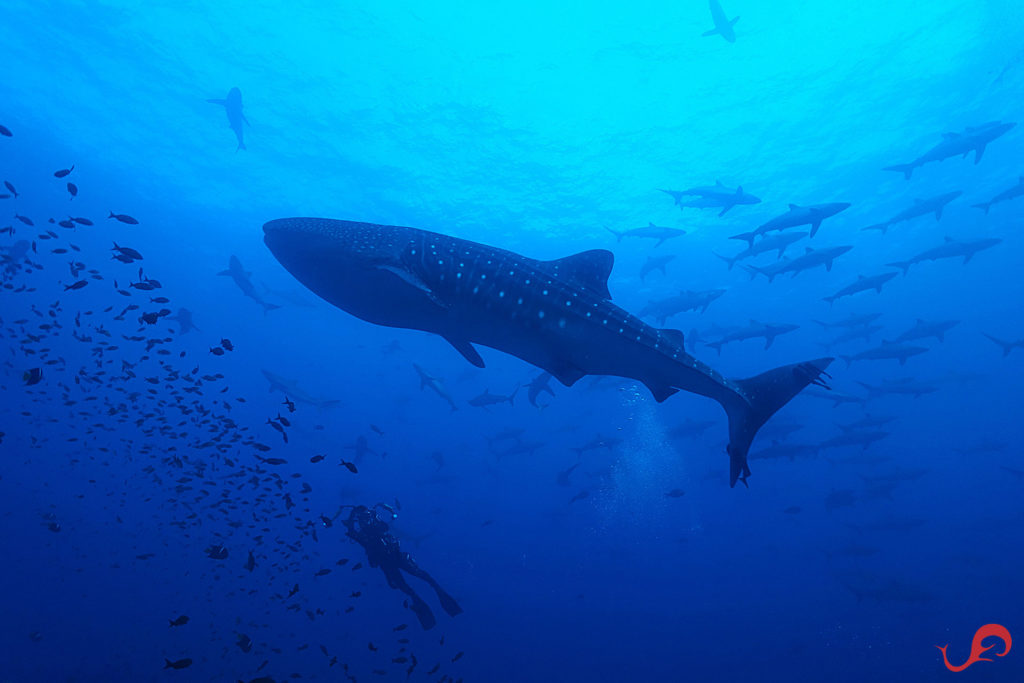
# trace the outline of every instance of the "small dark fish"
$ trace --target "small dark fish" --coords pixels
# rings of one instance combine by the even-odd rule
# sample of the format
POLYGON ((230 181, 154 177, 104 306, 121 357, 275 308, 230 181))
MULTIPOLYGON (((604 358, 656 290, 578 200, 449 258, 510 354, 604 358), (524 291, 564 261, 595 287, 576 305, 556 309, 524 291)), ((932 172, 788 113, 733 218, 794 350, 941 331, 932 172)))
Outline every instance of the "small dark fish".
POLYGON ((571 504, 579 500, 585 499, 589 497, 589 492, 586 490, 582 490, 570 499, 569 504, 571 504))
POLYGON ((343 460, 339 463, 348 469, 351 473, 356 474, 358 473, 357 467, 354 463, 343 460))
POLYGON ((279 413, 276 419, 277 421, 285 427, 289 427, 291 426, 290 421, 286 418, 282 417, 279 413))
POLYGON ((113 218, 123 223, 131 225, 137 225, 138 221, 130 215, 122 214, 116 214, 111 211, 107 219, 113 218))
POLYGON ((34 222, 30 218, 17 214, 16 213, 14 217, 25 225, 34 226, 34 222))
POLYGON ((251 549, 248 553, 248 557, 245 565, 245 569, 251 572, 255 569, 256 565, 255 558, 251 549))
POLYGON ((224 545, 211 545, 204 550, 206 554, 210 559, 222 560, 228 558, 228 551, 224 545))
POLYGON ((353 591, 350 595, 351 598, 357 598, 361 596, 361 591, 353 591))
POLYGON ((78 187, 74 183, 68 182, 67 185, 67 189, 72 199, 76 197, 78 193, 78 187))
POLYGON ((70 174, 74 169, 74 164, 69 168, 59 170, 53 173, 54 177, 59 178, 64 178, 70 174))
POLYGON ((311 463, 317 463, 323 460, 324 460, 325 456, 318 454, 311 457, 310 460, 311 463))
POLYGON ((331 569, 325 568, 320 570, 315 573, 315 576, 323 576, 331 573, 331 569))
POLYGON ((285 401, 281 404, 287 407, 289 413, 294 413, 296 409, 295 403, 286 397, 285 401))
POLYGON ((372 642, 368 642, 368 649, 371 651, 377 651, 378 649, 372 642))
POLYGON ((4 184, 10 193, 16 198, 20 195, 19 194, 14 187, 10 182, 5 180, 4 184))
POLYGON ((90 219, 82 217, 72 217, 71 220, 75 223, 86 226, 90 226, 94 225, 90 219))
POLYGON ((148 324, 152 325, 157 323, 160 317, 157 312, 149 312, 144 314, 139 318, 140 322, 144 322, 148 324))
POLYGON ((379 435, 383 437, 384 433, 381 428, 373 424, 370 424, 370 429, 379 435))
POLYGON ((150 298, 150 303, 165 304, 171 301, 166 297, 156 297, 154 298, 150 298))
POLYGON ((226 339, 221 339, 221 346, 227 351, 233 351, 234 347, 231 341, 225 338, 226 339))
POLYGON ((463 657, 464 653, 463 651, 459 651, 451 660, 453 663, 457 661, 463 657))
POLYGON ((189 658, 184 658, 172 662, 171 660, 165 659, 165 665, 164 669, 184 669, 192 665, 193 660, 189 658))
POLYGON ((39 383, 42 378, 42 372, 41 368, 33 368, 24 372, 22 377, 24 382, 28 387, 39 383))
POLYGON ((88 280, 79 280, 72 284, 64 287, 64 291, 74 290, 78 290, 83 288, 88 285, 88 280))
POLYGON ((125 256, 131 260, 144 260, 140 252, 130 247, 122 247, 115 242, 112 251, 118 252, 121 256, 125 256))
POLYGON ((190 619, 187 615, 183 615, 169 621, 170 627, 182 626, 188 623, 190 619))
POLYGON ((224 355, 224 351, 225 350, 220 347, 214 347, 210 349, 210 353, 217 356, 222 356, 224 355))
POLYGON ((681 497, 685 495, 685 491, 675 488, 665 493, 666 497, 677 498, 681 497))
POLYGON ((13 136, 11 131, 6 127, 2 125, 0 125, 0 135, 7 137, 11 137, 13 136))
POLYGON ((236 644, 242 651, 247 653, 251 651, 253 646, 253 642, 247 635, 243 634, 239 634, 237 639, 236 644))

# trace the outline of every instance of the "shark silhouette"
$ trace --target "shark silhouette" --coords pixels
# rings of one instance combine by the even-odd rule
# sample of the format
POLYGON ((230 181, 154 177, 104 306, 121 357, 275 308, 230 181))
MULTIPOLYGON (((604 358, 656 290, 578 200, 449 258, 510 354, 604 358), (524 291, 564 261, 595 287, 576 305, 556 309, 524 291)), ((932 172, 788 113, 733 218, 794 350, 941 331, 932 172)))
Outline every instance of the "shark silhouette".
POLYGON ((711 398, 723 405, 729 420, 730 486, 750 476, 746 455, 759 427, 808 384, 825 385, 822 376, 832 357, 780 367, 748 379, 730 380, 686 353, 682 331, 652 327, 612 303, 607 284, 614 258, 611 252, 598 249, 551 261, 534 260, 506 250, 419 229, 319 218, 284 218, 264 224, 264 241, 273 254, 299 281, 328 302, 366 321, 385 326, 422 330, 442 336, 474 366, 485 366, 473 343, 503 351, 541 368, 568 387, 587 375, 610 375, 633 379, 645 384, 659 403, 681 389, 711 398))
POLYGON ((236 151, 246 149, 244 142, 244 130, 243 125, 251 125, 245 117, 242 108, 242 100, 240 91, 237 87, 233 87, 229 91, 225 99, 207 99, 207 103, 218 104, 224 106, 228 121, 230 127, 236 135, 237 143, 236 151))

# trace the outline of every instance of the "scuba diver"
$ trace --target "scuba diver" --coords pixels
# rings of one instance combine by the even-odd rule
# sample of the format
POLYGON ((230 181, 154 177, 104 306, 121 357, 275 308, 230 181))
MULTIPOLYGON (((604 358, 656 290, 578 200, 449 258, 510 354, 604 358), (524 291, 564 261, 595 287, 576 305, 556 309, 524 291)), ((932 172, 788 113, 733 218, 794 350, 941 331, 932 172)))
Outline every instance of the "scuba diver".
POLYGON ((352 507, 347 519, 342 522, 346 529, 346 535, 361 545, 366 552, 368 562, 371 567, 380 567, 390 587, 401 591, 410 597, 411 607, 425 631, 433 628, 436 623, 436 619, 426 602, 422 600, 407 582, 401 572, 403 571, 424 581, 434 589, 443 608, 450 616, 456 616, 463 611, 456 601, 425 571, 418 566, 409 553, 401 550, 398 541, 389 531, 388 524, 377 515, 377 508, 383 508, 393 519, 398 517, 391 507, 380 502, 371 508, 362 505, 341 507, 352 507))

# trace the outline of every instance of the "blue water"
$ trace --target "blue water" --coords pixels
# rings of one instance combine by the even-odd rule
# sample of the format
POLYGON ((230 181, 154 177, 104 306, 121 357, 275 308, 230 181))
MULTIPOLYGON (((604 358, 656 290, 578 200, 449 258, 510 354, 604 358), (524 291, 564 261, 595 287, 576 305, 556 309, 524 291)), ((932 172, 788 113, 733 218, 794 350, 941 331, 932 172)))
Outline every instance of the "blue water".
MULTIPOLYGON (((951 665, 966 661, 976 629, 995 622, 1022 638, 1022 347, 1004 352, 985 336, 1023 339, 1020 199, 973 209, 1018 182, 1024 145, 1021 125, 992 141, 977 165, 972 154, 918 167, 909 180, 882 167, 910 162, 953 133, 991 121, 1021 121, 1024 16, 1017 2, 725 2, 726 17, 740 16, 734 44, 715 34, 707 3, 248 3, 7 1, 2 8, 0 110, 0 174, 19 194, 0 200, 3 269, 0 398, 0 527, 3 537, 0 681, 307 680, 641 681, 939 680, 949 674, 935 645, 947 645, 951 665), (853 404, 800 395, 766 426, 752 449, 750 487, 729 488, 725 417, 713 401, 683 392, 658 405, 637 381, 589 377, 529 404, 521 387, 513 403, 481 409, 466 402, 486 390, 507 395, 539 373, 514 357, 481 347, 487 369, 473 368, 440 337, 364 323, 318 299, 284 269, 262 243, 262 223, 285 216, 319 216, 425 228, 547 260, 601 247, 616 255, 609 284, 615 303, 632 312, 682 290, 727 290, 706 312, 680 312, 661 326, 684 330, 694 356, 735 378, 822 355, 851 356, 899 336, 920 320, 959 322, 943 336, 907 342, 928 350, 905 361, 834 361, 829 384, 853 404), (398 504, 395 536, 465 609, 449 618, 426 585, 410 578, 439 620, 426 632, 339 524, 325 525, 342 504, 398 504), (851 203, 788 252, 850 244, 833 266, 769 280, 721 262, 747 244, 732 239, 799 204, 851 203), (925 261, 873 291, 825 304, 822 297, 945 241, 1001 238, 971 259, 925 261), (676 208, 666 193, 718 181, 762 199, 719 216, 715 209, 676 208), (752 321, 798 325, 766 349, 760 338, 712 348, 703 343, 752 321), (962 190, 942 213, 893 225, 886 234, 864 230, 931 196, 962 190), (892 418, 868 447, 828 445, 841 427, 868 415, 892 418), (828 346, 841 331, 814 322, 877 312, 871 337, 828 346), (260 370, 267 369, 332 405, 286 407, 260 370), (239 87, 248 123, 241 151, 218 99, 239 87), (609 234, 650 223, 687 230, 664 244, 609 234), (871 396, 865 386, 908 378, 929 388, 923 396, 871 396), (237 255, 269 312, 222 275, 237 255), (442 379, 459 410, 420 385, 413 362, 442 379), (191 310, 198 331, 140 315, 191 310), (638 275, 648 256, 674 254, 665 271, 638 275), (757 459, 758 450, 796 445, 798 458, 757 459), (693 438, 672 434, 687 419, 712 422, 693 438), (112 261, 111 243, 140 251, 142 261, 112 261), (348 472, 358 437, 372 449, 348 472), (268 423, 281 414, 289 442, 268 423), (228 558, 211 559, 205 549, 221 544, 228 558), (35 246, 13 258, 19 239, 35 246), (564 486, 557 475, 578 462, 564 486)), ((991 638, 988 657, 958 676, 966 680, 1023 680, 1022 655, 991 638)), ((743 264, 772 265, 771 254, 743 264)))

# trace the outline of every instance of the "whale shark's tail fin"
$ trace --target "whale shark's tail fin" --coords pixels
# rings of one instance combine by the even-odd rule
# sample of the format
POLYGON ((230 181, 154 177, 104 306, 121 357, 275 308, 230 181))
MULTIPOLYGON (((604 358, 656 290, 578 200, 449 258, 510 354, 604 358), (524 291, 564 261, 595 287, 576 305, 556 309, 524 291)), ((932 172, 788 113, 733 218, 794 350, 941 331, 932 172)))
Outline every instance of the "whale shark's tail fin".
POLYGON ((885 167, 882 170, 899 172, 903 173, 906 180, 910 180, 913 170, 917 167, 913 164, 899 164, 891 166, 885 167))
POLYGON ((733 394, 722 402, 728 416, 730 440, 727 449, 730 459, 730 486, 734 487, 738 480, 745 484, 750 472, 747 462, 747 454, 758 430, 773 415, 808 385, 813 384, 828 389, 824 378, 829 378, 825 370, 834 359, 829 357, 779 367, 753 377, 734 381, 741 389, 741 394, 733 394))

